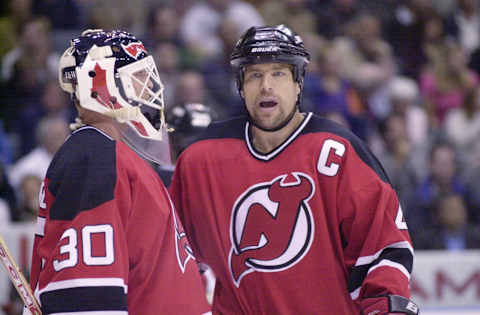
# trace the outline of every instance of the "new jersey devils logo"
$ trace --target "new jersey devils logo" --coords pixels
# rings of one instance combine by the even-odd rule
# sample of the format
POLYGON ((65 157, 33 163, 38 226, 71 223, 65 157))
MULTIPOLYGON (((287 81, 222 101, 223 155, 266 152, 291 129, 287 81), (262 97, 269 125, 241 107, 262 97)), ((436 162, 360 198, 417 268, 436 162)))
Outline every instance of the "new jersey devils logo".
POLYGON ((147 52, 143 44, 136 42, 138 43, 133 42, 135 43, 130 43, 127 45, 123 45, 122 43, 122 46, 125 52, 132 57, 136 59, 137 59, 139 55, 143 52, 143 53, 147 53, 147 52))
POLYGON ((315 190, 313 180, 306 174, 295 172, 290 175, 282 175, 269 182, 254 185, 245 191, 235 202, 231 219, 230 234, 232 245, 229 257, 230 269, 234 284, 239 287, 242 278, 253 271, 264 272, 276 272, 290 268, 301 260, 308 251, 313 240, 314 228, 313 217, 308 202, 315 190))
POLYGON ((190 259, 195 260, 192 250, 190 246, 182 225, 179 222, 173 203, 169 197, 172 213, 174 223, 175 235, 175 243, 177 260, 182 273, 185 271, 186 265, 190 259))

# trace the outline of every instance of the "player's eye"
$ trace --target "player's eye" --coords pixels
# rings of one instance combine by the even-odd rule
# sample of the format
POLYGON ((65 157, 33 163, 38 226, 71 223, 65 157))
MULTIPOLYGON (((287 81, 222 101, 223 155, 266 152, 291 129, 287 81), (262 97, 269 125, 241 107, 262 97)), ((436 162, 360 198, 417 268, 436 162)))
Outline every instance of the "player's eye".
POLYGON ((262 74, 259 72, 251 72, 247 74, 246 78, 247 80, 258 79, 262 77, 262 74))

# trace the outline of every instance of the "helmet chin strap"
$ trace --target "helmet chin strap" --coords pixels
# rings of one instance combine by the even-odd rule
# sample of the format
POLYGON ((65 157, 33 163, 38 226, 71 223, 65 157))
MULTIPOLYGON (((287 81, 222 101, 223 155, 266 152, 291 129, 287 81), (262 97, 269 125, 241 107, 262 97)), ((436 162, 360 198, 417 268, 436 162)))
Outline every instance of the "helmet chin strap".
POLYGON ((248 115, 248 120, 252 125, 261 130, 267 132, 274 132, 279 130, 285 127, 293 118, 298 109, 298 105, 295 105, 291 112, 290 113, 284 121, 279 125, 275 127, 271 128, 265 128, 259 125, 254 121, 250 115, 249 113, 248 115))

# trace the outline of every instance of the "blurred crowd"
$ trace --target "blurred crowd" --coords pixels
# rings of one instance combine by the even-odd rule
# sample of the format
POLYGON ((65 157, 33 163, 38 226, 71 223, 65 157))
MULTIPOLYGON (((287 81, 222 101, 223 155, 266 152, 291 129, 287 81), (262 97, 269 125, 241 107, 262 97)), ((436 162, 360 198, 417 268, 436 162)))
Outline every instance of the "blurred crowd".
POLYGON ((121 29, 129 30, 143 41, 155 58, 165 90, 167 120, 172 124, 180 122, 186 127, 171 135, 175 154, 182 150, 180 137, 191 137, 212 120, 224 119, 245 113, 229 63, 229 55, 238 38, 249 26, 286 24, 301 35, 312 57, 305 80, 302 106, 304 111, 313 111, 348 127, 359 137, 366 141, 382 163, 399 195, 415 248, 456 250, 480 248, 480 32, 480 3, 476 0, 208 0, 201 1, 145 0, 130 1, 121 0, 8 0, 1 3, 0 33, 0 227, 11 222, 34 220, 41 181, 53 155, 69 133, 68 124, 74 121, 76 113, 67 95, 60 90, 57 81, 58 58, 69 45, 69 39, 76 37, 86 28, 121 29), (197 115, 190 115, 187 122, 178 118, 193 109, 197 115))

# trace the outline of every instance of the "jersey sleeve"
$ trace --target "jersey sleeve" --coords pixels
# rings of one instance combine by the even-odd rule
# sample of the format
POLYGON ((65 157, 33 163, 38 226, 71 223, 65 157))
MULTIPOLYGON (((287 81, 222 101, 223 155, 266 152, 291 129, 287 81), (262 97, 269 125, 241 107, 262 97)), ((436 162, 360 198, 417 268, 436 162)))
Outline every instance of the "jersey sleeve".
POLYGON ((381 165, 369 150, 362 145, 349 147, 343 167, 344 168, 340 182, 338 204, 340 205, 341 233, 343 238, 345 259, 349 273, 348 280, 348 289, 352 299, 358 303, 364 298, 396 294, 408 298, 410 297, 409 282, 412 269, 414 254, 407 227, 397 195, 381 165))
POLYGON ((128 254, 125 227, 125 217, 122 213, 121 205, 115 196, 120 189, 124 199, 128 200, 128 189, 123 189, 124 185, 119 188, 115 154, 115 142, 101 135, 85 133, 72 136, 63 146, 52 161, 43 184, 40 201, 40 208, 32 259, 31 285, 40 301, 43 313, 49 313, 102 314, 107 311, 111 314, 127 314, 128 254))

